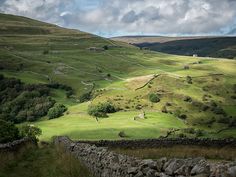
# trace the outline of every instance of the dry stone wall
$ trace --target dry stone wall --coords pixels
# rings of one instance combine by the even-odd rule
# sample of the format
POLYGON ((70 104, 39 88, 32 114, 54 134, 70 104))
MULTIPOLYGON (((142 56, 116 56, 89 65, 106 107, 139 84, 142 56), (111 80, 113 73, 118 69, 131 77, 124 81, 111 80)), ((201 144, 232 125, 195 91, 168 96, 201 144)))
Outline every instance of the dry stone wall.
POLYGON ((24 138, 22 139, 13 141, 13 142, 6 143, 4 144, 0 144, 0 151, 1 153, 6 152, 16 152, 21 148, 25 146, 30 144, 35 145, 35 143, 31 142, 33 141, 28 138, 24 138))
POLYGON ((73 142, 69 138, 65 137, 57 137, 53 140, 55 144, 63 147, 69 153, 70 153, 77 158, 86 165, 93 175, 97 177, 186 177, 190 176, 199 177, 236 177, 236 162, 227 163, 211 164, 207 162, 204 158, 199 158, 179 159, 175 158, 171 159, 163 158, 156 160, 142 160, 132 157, 115 153, 111 151, 104 147, 99 147, 85 143, 73 142))
POLYGON ((0 170, 6 166, 9 162, 13 160, 17 160, 20 156, 21 158, 22 153, 27 151, 28 149, 32 147, 36 147, 36 144, 31 140, 27 138, 23 138, 25 139, 18 140, 8 143, 4 144, 0 144, 0 170))
POLYGON ((164 139, 153 139, 133 140, 120 140, 112 141, 108 140, 92 141, 78 141, 76 142, 82 143, 93 144, 99 147, 110 147, 129 148, 146 148, 165 147, 169 147, 177 145, 193 145, 197 146, 216 147, 221 147, 225 146, 236 147, 236 139, 190 139, 184 138, 168 139, 162 138, 164 139))

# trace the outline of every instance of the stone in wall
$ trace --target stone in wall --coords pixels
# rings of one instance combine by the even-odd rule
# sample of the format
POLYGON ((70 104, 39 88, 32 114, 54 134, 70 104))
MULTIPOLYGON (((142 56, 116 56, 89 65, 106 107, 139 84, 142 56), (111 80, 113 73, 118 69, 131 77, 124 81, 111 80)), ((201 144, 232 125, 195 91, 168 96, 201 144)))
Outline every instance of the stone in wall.
POLYGON ((186 177, 190 176, 199 177, 236 177, 236 162, 228 163, 209 164, 204 158, 197 158, 179 159, 175 158, 171 159, 163 158, 156 160, 142 160, 132 157, 125 155, 118 154, 114 152, 110 151, 106 148, 88 144, 84 143, 76 143, 72 141, 66 137, 57 137, 53 140, 56 145, 63 146, 65 150, 73 155, 86 165, 93 175, 97 177, 186 177))

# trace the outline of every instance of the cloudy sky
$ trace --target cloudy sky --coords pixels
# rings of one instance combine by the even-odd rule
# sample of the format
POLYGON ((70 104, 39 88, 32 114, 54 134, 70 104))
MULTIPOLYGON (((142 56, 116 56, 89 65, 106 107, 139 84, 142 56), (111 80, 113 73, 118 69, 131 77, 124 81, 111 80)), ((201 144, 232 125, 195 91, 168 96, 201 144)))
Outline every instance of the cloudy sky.
POLYGON ((121 35, 169 35, 173 36, 182 35, 236 35, 236 0, 0 0, 0 12, 25 16, 36 19, 52 23, 65 27, 78 29, 107 37, 121 35))

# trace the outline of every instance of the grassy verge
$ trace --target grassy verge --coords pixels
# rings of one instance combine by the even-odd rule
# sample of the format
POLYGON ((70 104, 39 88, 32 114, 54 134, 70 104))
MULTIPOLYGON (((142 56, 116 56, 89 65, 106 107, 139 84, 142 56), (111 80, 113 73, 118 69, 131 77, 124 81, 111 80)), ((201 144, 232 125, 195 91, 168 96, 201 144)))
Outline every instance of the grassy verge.
POLYGON ((53 146, 50 145, 46 146, 37 148, 33 148, 22 154, 21 158, 10 162, 4 168, 0 168, 0 177, 90 177, 88 170, 77 160, 70 155, 64 153, 61 149, 57 149, 53 146))
POLYGON ((236 148, 234 147, 225 147, 221 148, 211 147, 207 147, 191 146, 175 145, 177 146, 167 147, 154 148, 134 149, 122 149, 118 148, 112 149, 114 151, 119 153, 128 155, 144 159, 157 159, 162 157, 175 158, 180 158, 199 157, 205 157, 206 159, 215 161, 222 160, 235 160, 236 158, 236 148))

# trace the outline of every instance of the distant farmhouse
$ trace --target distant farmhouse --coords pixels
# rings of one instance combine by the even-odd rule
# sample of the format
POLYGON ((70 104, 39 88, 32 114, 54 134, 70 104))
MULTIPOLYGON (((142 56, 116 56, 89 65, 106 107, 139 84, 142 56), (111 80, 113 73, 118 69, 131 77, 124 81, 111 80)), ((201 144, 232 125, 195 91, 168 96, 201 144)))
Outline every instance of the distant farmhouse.
POLYGON ((198 57, 198 54, 193 54, 193 57, 198 57))
POLYGON ((106 50, 103 48, 93 47, 89 47, 88 50, 96 52, 100 52, 106 50))

